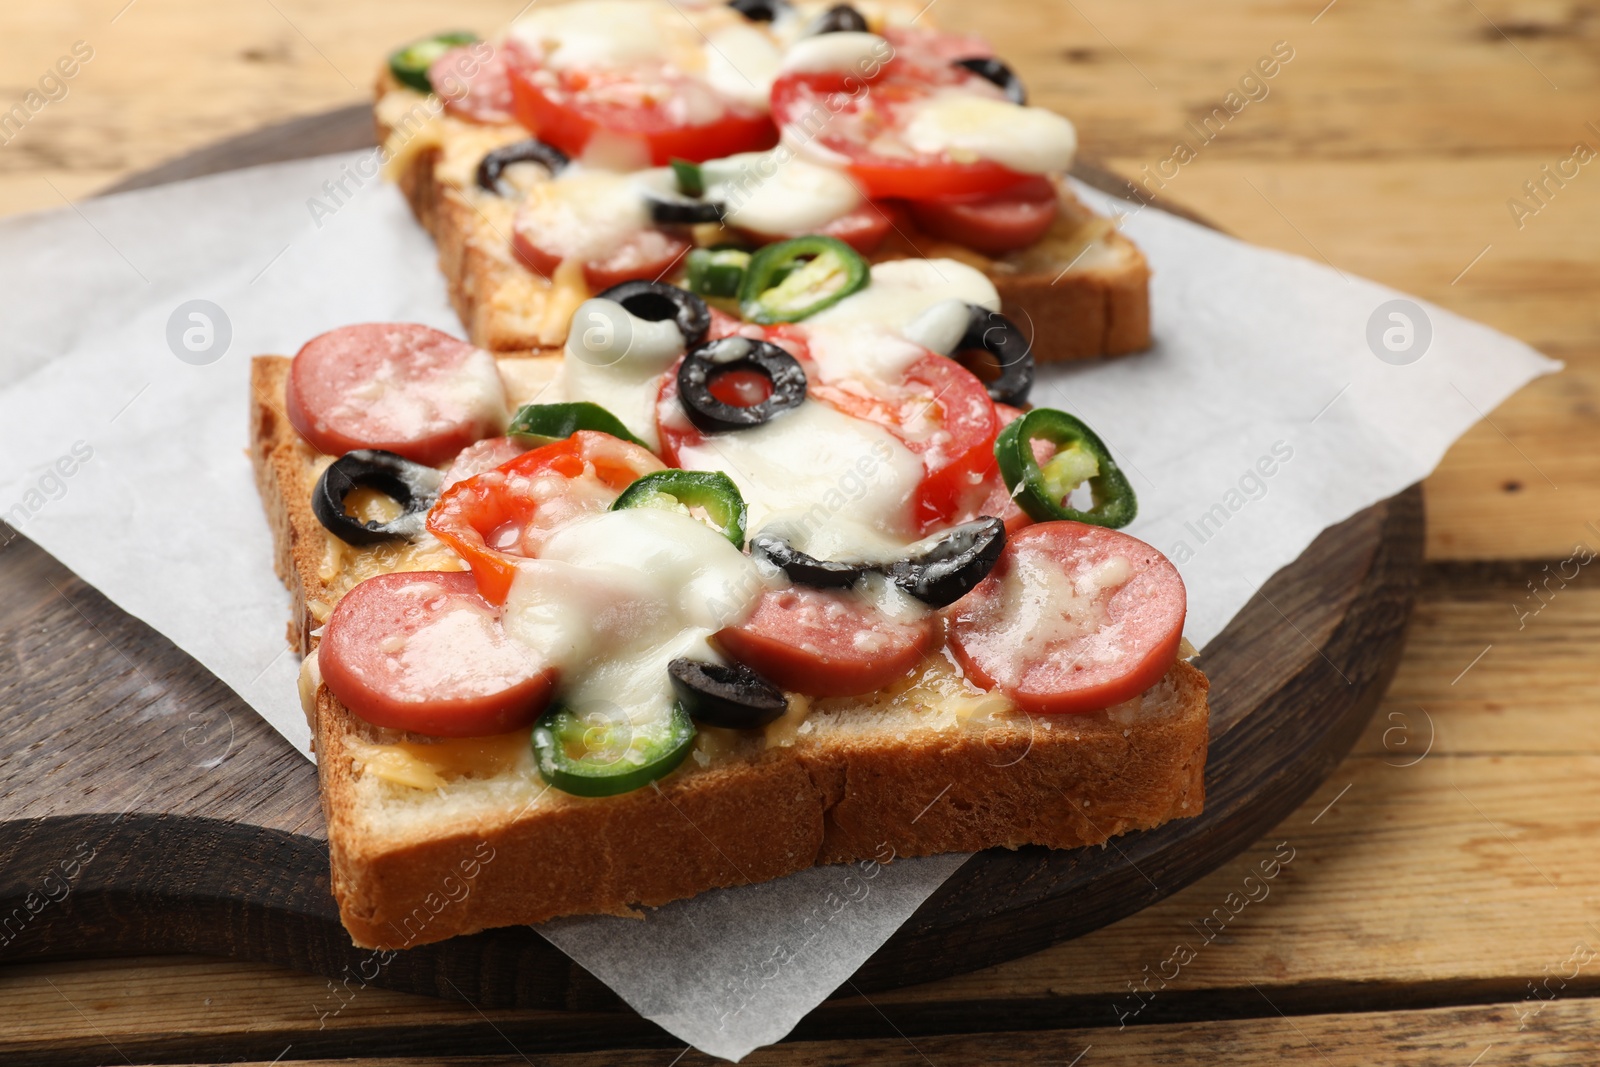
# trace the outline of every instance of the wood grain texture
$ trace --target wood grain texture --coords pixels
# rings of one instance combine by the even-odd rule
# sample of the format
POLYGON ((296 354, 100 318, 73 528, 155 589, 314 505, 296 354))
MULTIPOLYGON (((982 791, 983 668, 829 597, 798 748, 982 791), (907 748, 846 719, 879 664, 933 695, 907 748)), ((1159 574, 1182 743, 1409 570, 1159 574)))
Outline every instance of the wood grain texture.
MULTIPOLYGON (((1488 426, 1469 433, 1430 480, 1429 558, 1548 558, 1565 554, 1575 530, 1600 517, 1594 449, 1572 447, 1600 436, 1592 385, 1600 348, 1600 270, 1589 238, 1600 224, 1600 175, 1587 166, 1519 228, 1505 205, 1543 165, 1560 163, 1579 139, 1600 147, 1595 64, 1600 28, 1592 4, 1432 1, 1403 4, 1320 3, 1292 0, 1208 5, 1203 14, 1183 0, 1085 0, 1069 5, 939 0, 936 16, 947 25, 984 31, 1025 77, 1036 100, 1075 117, 1086 151, 1129 175, 1167 160, 1189 121, 1206 117, 1279 40, 1295 55, 1167 187, 1170 196, 1244 239, 1331 261, 1469 315, 1539 346, 1585 374, 1537 382, 1492 417, 1516 448, 1488 426), (1551 476, 1546 483, 1516 449, 1551 476), (1481 249, 1492 249, 1458 280, 1481 249)), ((190 0, 81 0, 70 4, 18 6, 0 14, 0 63, 11 75, 0 89, 0 104, 12 104, 79 39, 96 55, 0 152, 0 212, 49 208, 227 136, 367 99, 372 73, 389 45, 437 29, 442 14, 432 0, 324 4, 311 0, 221 6, 190 0)), ((450 6, 448 21, 488 31, 517 13, 522 0, 463 0, 450 6)))
MULTIPOLYGON (((1600 25, 1593 3, 1427 0, 1402 5, 1290 0, 1196 6, 1177 0, 1079 0, 1069 5, 939 0, 939 18, 987 32, 1027 79, 1037 100, 1075 116, 1086 148, 1129 174, 1167 157, 1186 120, 1204 115, 1276 39, 1294 43, 1296 59, 1166 190, 1237 235, 1354 269, 1489 323, 1568 361, 1569 372, 1528 387, 1479 426, 1458 443, 1426 486, 1430 559, 1532 561, 1531 571, 1499 570, 1487 595, 1483 570, 1432 569, 1395 684, 1352 756, 1285 826, 1300 853, 1269 902, 1251 908, 1182 975, 1205 995, 1304 992, 1341 1044, 1317 1042, 1333 1063, 1469 1063, 1493 1041, 1481 1063, 1595 1063, 1593 1006, 1563 998, 1524 1033, 1473 1008, 1424 1014, 1377 1011, 1419 981, 1442 996, 1482 996, 1490 982, 1515 1006, 1528 979, 1562 962, 1580 938, 1598 946, 1592 888, 1600 875, 1577 813, 1600 810, 1593 788, 1600 618, 1591 568, 1520 631, 1514 610, 1545 562, 1560 563, 1578 538, 1600 547, 1595 390, 1600 341, 1599 179, 1589 166, 1519 230, 1505 208, 1524 182, 1592 134, 1600 25), (1400 741, 1422 737, 1421 704, 1438 724, 1436 748, 1414 769, 1400 741), (1518 850, 1552 877, 1534 882, 1518 850), (1356 783, 1319 822, 1317 816, 1348 782, 1356 783), (1485 823, 1452 783, 1494 820, 1485 823)), ((438 28, 440 7, 425 0, 209 5, 197 0, 141 0, 112 23, 125 0, 82 0, 0 10, 7 104, 76 39, 92 39, 98 54, 70 90, 0 151, 0 212, 50 207, 227 135, 366 98, 367 76, 385 44, 438 28), (347 83, 318 50, 352 74, 347 83)), ((0 1013, 53 1027, 74 1050, 66 1062, 123 1062, 41 977, 46 974, 98 1024, 113 1007, 123 1014, 113 1037, 210 1031, 213 1008, 234 997, 233 1034, 264 1036, 248 1054, 243 1038, 175 1059, 301 1057, 324 982, 258 965, 179 961, 113 979, 104 972, 128 963, 0 967, 0 1013), (55 1001, 16 999, 30 982, 55 1001)), ((991 969, 892 994, 927 997, 928 1015, 948 1014, 977 1029, 999 1029, 1017 1002, 1047 1010, 1062 994, 1099 996, 1095 1023, 1111 1023, 1109 1000, 1172 951, 1168 942, 1216 905, 1261 857, 1249 852, 1166 901, 1094 934, 991 969)), ((1098 1043, 1081 1062, 1323 1062, 1287 1024, 1261 1009, 1255 1022, 1134 1028, 1098 1043)), ((471 1007, 366 989, 337 1022, 371 1016, 335 1055, 401 1055, 384 1023, 451 1010, 469 1027, 471 1007)), ((935 1062, 1000 1059, 1067 1064, 1083 1047, 1066 1034, 1034 1042, 916 1043, 935 1062)), ((831 1045, 829 1061, 922 1059, 882 1028, 878 1043, 831 1045)), ((522 0, 463 0, 448 18, 484 28, 514 12, 522 0)), ((482 1042, 448 1051, 522 1064, 479 1019, 482 1042)), ((592 1061, 667 1064, 682 1049, 587 1056, 592 1061)), ((784 1048, 751 1062, 816 1062, 824 1053, 784 1048)), ((595 1006, 605 998, 592 984, 573 986, 574 1003, 595 1006)), ((47 634, 29 634, 30 655, 49 655, 47 634)), ((872 1000, 901 1022, 887 992, 872 1000)))
MULTIPOLYGON (((1600 631, 1600 588, 1585 577, 1562 591, 1520 631, 1509 604, 1532 568, 1432 569, 1420 593, 1403 666, 1353 754, 1307 804, 1253 848, 1186 889, 1123 922, 994 968, 862 998, 846 990, 802 1024, 804 1041, 839 1038, 830 1055, 898 1055, 891 1047, 845 1044, 887 1035, 880 1011, 938 1063, 923 1035, 1029 1029, 1076 1031, 1054 1036, 1057 1057, 1007 1036, 995 1048, 1029 1050, 1022 1062, 1066 1062, 1087 1042, 1107 1057, 1148 1053, 1156 1033, 1176 1062, 1218 1062, 1208 1045, 1229 1035, 1293 1036, 1265 999, 1307 1026, 1306 1014, 1340 1012, 1342 1032, 1382 1037, 1332 1062, 1404 1062, 1401 1049, 1379 1054, 1395 1031, 1379 1009, 1498 1003, 1499 1032, 1449 1062, 1461 1067, 1493 1040, 1504 1063, 1575 1051, 1570 1001, 1600 995, 1600 969, 1592 962, 1562 988, 1563 964, 1580 944, 1600 949, 1591 889, 1600 879, 1600 859, 1591 846, 1600 802, 1600 727, 1581 702, 1600 685, 1600 662, 1591 653, 1600 631), (1267 892, 1203 946, 1195 928, 1279 851, 1282 842, 1294 852, 1267 892), (1138 1003, 1126 987, 1159 968, 1181 941, 1197 956, 1117 1033, 1117 1021, 1138 1003), (1547 977, 1560 996, 1519 1033, 1516 1013, 1538 1009, 1527 984, 1547 977), (1167 1024, 1221 1018, 1255 1021, 1188 1028, 1167 1024)), ((32 964, 0 969, 0 1003, 17 1008, 0 1055, 39 1063, 112 1060, 103 1039, 177 1059, 271 1058, 293 1043, 292 1058, 388 1049, 493 1056, 505 1051, 502 1034, 531 1056, 594 1041, 666 1048, 666 1037, 627 1014, 594 982, 570 990, 569 1012, 502 1010, 360 987, 334 991, 323 979, 236 962, 163 959, 81 964, 32 964), (156 1036, 181 1027, 182 1040, 156 1036)), ((1469 1039, 1478 1011, 1431 1012, 1441 1056, 1469 1039)), ((764 1063, 813 1063, 808 1046, 785 1046, 764 1063)), ((1270 1045, 1240 1051, 1268 1063, 1270 1045)))
MULTIPOLYGON (((1201 816, 1121 839, 1114 851, 991 850, 977 857, 943 885, 855 977, 865 989, 884 988, 990 964, 1113 922, 1171 893, 1245 847, 1304 797, 1348 750, 1395 668, 1421 550, 1420 496, 1414 490, 1326 532, 1298 563, 1279 574, 1215 642, 1202 665, 1212 679, 1212 746, 1208 761, 1208 804, 1201 816)), ((294 964, 335 977, 363 963, 329 908, 325 829, 302 834, 255 814, 256 762, 280 767, 285 746, 254 736, 232 746, 208 772, 234 785, 242 805, 214 808, 188 794, 200 731, 188 727, 183 751, 155 740, 155 757, 132 783, 161 782, 165 792, 133 798, 126 813, 85 812, 54 789, 42 793, 11 776, 15 814, 0 808, 0 851, 17 877, 0 877, 0 911, 28 919, 0 948, 0 959, 146 951, 161 945, 294 964), (76 840, 95 857, 68 900, 31 917, 38 890, 25 873, 48 868, 64 840, 76 840), (201 869, 192 862, 200 855, 218 861, 201 869)), ((465 995, 489 1004, 551 1007, 565 1003, 575 968, 529 930, 516 928, 414 949, 377 973, 375 981, 395 988, 465 995)), ((372 135, 365 108, 349 109, 248 134, 121 183, 129 189, 250 164, 361 147, 372 135)), ((73 737, 119 736, 119 745, 151 748, 149 719, 126 720, 114 706, 106 729, 75 727, 73 737)), ((1092 164, 1079 164, 1079 174, 1101 188, 1120 192, 1126 183, 1092 164)), ((37 739, 19 730, 9 740, 11 750, 57 742, 59 732, 37 739)), ((132 653, 164 640, 140 627, 127 640, 132 653)), ((24 688, 15 698, 22 705, 42 699, 24 688)))

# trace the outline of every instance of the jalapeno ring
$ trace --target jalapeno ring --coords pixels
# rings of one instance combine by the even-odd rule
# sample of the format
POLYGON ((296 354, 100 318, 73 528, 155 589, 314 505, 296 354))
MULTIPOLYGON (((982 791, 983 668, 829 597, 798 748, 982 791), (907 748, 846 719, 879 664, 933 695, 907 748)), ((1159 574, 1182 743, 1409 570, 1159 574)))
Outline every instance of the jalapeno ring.
POLYGON ((1085 423, 1062 411, 1041 408, 1029 412, 1003 429, 996 441, 995 452, 1001 474, 1018 505, 1037 521, 1070 520, 1117 529, 1128 524, 1137 514, 1137 498, 1125 474, 1117 466, 1103 442, 1085 423), (1094 503, 1086 510, 1071 507, 1067 502, 1074 490, 1086 481, 1094 503), (1041 465, 1033 448, 1036 440, 1053 447, 1055 453, 1041 465))

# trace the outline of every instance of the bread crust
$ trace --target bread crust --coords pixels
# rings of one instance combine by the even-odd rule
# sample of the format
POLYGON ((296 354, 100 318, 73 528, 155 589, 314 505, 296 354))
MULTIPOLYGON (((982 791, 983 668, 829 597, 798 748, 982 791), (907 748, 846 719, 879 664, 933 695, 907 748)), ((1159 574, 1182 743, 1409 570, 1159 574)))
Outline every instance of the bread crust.
MULTIPOLYGON (((1042 263, 1033 254, 1019 263, 992 259, 920 232, 903 211, 894 218, 895 232, 871 258, 874 262, 910 256, 958 258, 984 271, 995 284, 1005 314, 1028 326, 1036 360, 1046 362, 1124 355, 1142 351, 1151 344, 1148 286, 1151 269, 1141 251, 1122 234, 1091 213, 1062 182, 1058 239, 1066 242, 1062 260, 1042 263), (1105 250, 1092 265, 1078 268, 1072 229, 1088 225, 1105 250)), ((453 304, 472 342, 495 352, 520 351, 563 344, 565 331, 551 323, 535 329, 516 309, 514 294, 526 300, 551 291, 551 282, 533 273, 513 256, 508 235, 439 174, 444 145, 457 152, 470 147, 450 140, 466 127, 457 120, 442 117, 434 131, 440 143, 404 156, 392 175, 423 227, 433 236, 453 304)), ((393 130, 376 110, 380 143, 385 143, 393 130)), ((507 127, 506 140, 526 134, 507 127)))
MULTIPOLYGON (((534 923, 568 914, 629 914, 717 887, 769 880, 810 866, 1033 844, 1072 849, 1201 811, 1208 737, 1207 680, 1193 665, 1174 663, 1146 711, 1118 708, 1086 715, 999 719, 974 727, 907 723, 904 730, 849 728, 855 711, 835 700, 810 715, 820 728, 773 747, 747 746, 720 760, 692 761, 654 786, 616 797, 584 799, 545 789, 519 801, 449 809, 440 797, 438 814, 399 823, 384 817, 378 786, 362 774, 361 745, 384 737, 350 713, 324 686, 316 685, 309 708, 329 835, 333 893, 356 945, 396 950, 497 926, 534 923)), ((289 424, 282 397, 290 360, 264 355, 252 361, 251 458, 274 537, 276 570, 295 595, 289 642, 304 654, 314 646, 315 604, 332 600, 323 575, 328 538, 309 508, 309 494, 322 461, 289 424)), ((425 812, 433 794, 414 794, 425 812)))
POLYGON ((631 914, 715 888, 765 881, 813 866, 1028 845, 1067 848, 1104 843, 1113 836, 1199 813, 1203 801, 1207 683, 1200 670, 1179 661, 1167 679, 1179 691, 1178 711, 1157 721, 1124 724, 1106 713, 1018 723, 981 732, 913 731, 902 737, 806 741, 707 768, 693 767, 626 795, 588 800, 550 792, 536 806, 468 819, 426 835, 379 834, 364 822, 352 741, 361 726, 324 686, 317 693, 314 726, 329 834, 333 888, 344 924, 360 947, 399 949, 498 926, 536 923, 569 914, 631 914), (475 858, 480 862, 468 894, 444 904, 475 858))

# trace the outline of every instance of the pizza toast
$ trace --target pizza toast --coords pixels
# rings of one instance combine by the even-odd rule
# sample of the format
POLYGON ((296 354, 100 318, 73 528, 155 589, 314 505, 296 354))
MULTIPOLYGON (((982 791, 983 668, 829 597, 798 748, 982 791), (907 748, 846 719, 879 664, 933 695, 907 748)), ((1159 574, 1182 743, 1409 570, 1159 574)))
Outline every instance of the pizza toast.
MULTIPOLYGON (((433 75, 445 89, 432 96, 397 78, 394 63, 378 77, 374 113, 386 174, 398 184, 439 249, 439 264, 471 340, 492 351, 521 351, 561 344, 565 314, 601 287, 518 237, 517 194, 500 181, 484 183, 481 165, 489 154, 528 141, 530 119, 513 107, 504 67, 524 63, 515 39, 463 47, 458 72, 433 75)), ((858 247, 875 261, 903 257, 956 259, 981 269, 996 283, 1006 312, 1027 324, 1041 362, 1141 352, 1149 345, 1148 264, 1139 249, 1108 219, 1094 214, 1071 192, 1060 171, 1027 179, 1012 200, 1047 198, 1051 205, 1020 204, 1043 224, 1015 236, 1017 203, 978 201, 986 213, 973 222, 964 192, 941 210, 960 213, 953 222, 929 211, 947 201, 914 199, 938 171, 918 173, 911 201, 895 195, 869 200, 855 211, 871 225, 858 247)), ((974 52, 1003 71, 1012 86, 1021 84, 979 39, 901 25, 918 11, 880 4, 864 17, 888 39, 865 33, 799 39, 797 50, 816 40, 871 37, 917 61, 927 53, 974 52)), ((800 168, 820 153, 789 146, 792 131, 805 127, 797 141, 826 142, 831 130, 801 117, 786 127, 778 151, 800 168)), ((712 245, 750 237, 745 230, 700 226, 691 242, 712 245)), ((685 266, 681 258, 639 265, 652 279, 681 281, 685 266)), ((600 18, 607 0, 588 0, 600 18)), ((712 45, 712 63, 727 49, 712 45)), ((1055 162, 1070 159, 1075 140, 1055 162)), ((1030 130, 1019 130, 1013 139, 1026 140, 1030 130)))
MULTIPOLYGON (((809 866, 1033 844, 1060 849, 1100 844, 1117 835, 1198 813, 1202 805, 1208 732, 1206 677, 1189 663, 1175 660, 1159 683, 1138 697, 1094 714, 1018 717, 958 678, 940 657, 893 689, 863 697, 792 698, 798 713, 755 733, 707 730, 682 769, 652 787, 610 797, 578 798, 548 787, 538 776, 525 730, 506 741, 442 741, 373 726, 350 712, 317 677, 312 655, 301 693, 312 723, 340 917, 359 946, 404 949, 487 928, 587 913, 630 914, 710 889, 777 878, 809 866)), ((328 602, 355 575, 380 566, 327 533, 306 502, 328 460, 300 438, 283 408, 289 359, 268 356, 253 361, 251 454, 277 549, 278 567, 298 606, 292 631, 301 652, 314 652, 328 602)))

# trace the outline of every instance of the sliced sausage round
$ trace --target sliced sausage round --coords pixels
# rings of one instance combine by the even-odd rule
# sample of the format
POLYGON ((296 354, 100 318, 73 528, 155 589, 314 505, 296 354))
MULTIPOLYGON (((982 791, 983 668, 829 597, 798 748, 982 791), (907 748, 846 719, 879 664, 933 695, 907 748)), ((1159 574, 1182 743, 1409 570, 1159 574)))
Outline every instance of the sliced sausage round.
POLYGON ((396 572, 377 576, 357 585, 339 602, 329 619, 318 650, 318 664, 325 684, 353 713, 374 725, 439 737, 471 737, 503 733, 532 724, 546 707, 556 682, 557 671, 534 650, 506 635, 497 609, 481 597, 470 572, 396 572))
POLYGON ((1049 232, 1059 212, 1059 194, 1049 179, 1034 176, 998 193, 911 202, 909 208, 918 226, 932 236, 958 243, 990 256, 996 256, 1033 245, 1049 232))
POLYGON ((435 329, 415 324, 371 323, 338 328, 310 340, 294 358, 285 395, 288 415, 295 428, 318 450, 335 456, 359 448, 386 450, 430 466, 440 465, 477 440, 501 432, 507 417, 504 390, 492 355, 435 329))
POLYGON ((509 69, 503 51, 486 42, 481 41, 446 51, 428 69, 428 80, 450 113, 470 121, 487 124, 508 124, 515 121, 509 69))
POLYGON ((1174 565, 1155 548, 1131 536, 1099 526, 1059 521, 1034 524, 1014 534, 992 573, 958 604, 950 624, 952 651, 971 678, 983 687, 1003 691, 1028 713, 1060 713, 1097 711, 1137 696, 1163 678, 1177 656, 1186 615, 1186 590, 1174 565))
POLYGON ((938 620, 931 615, 912 622, 897 621, 850 592, 797 587, 763 593, 752 613, 741 624, 721 630, 714 639, 730 656, 751 667, 785 690, 819 696, 853 696, 881 689, 914 669, 938 638, 938 620))

